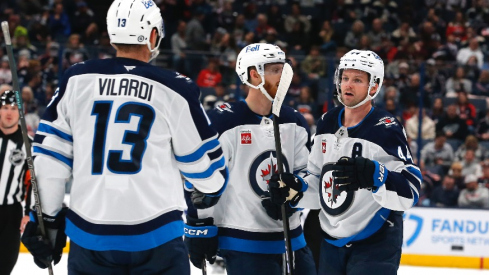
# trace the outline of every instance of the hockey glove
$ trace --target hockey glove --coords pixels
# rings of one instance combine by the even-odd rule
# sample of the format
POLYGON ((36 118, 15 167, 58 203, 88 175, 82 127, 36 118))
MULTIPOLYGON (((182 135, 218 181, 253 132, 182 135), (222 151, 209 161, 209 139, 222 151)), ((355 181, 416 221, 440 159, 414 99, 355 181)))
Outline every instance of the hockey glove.
POLYGON ((280 174, 276 174, 272 175, 268 186, 272 203, 280 205, 286 202, 284 201, 290 201, 291 206, 295 206, 303 196, 303 192, 307 190, 307 184, 300 178, 292 174, 288 173, 284 173, 280 174))
POLYGON ((384 165, 376 161, 361 157, 354 158, 342 157, 338 161, 333 167, 334 171, 333 170, 334 183, 337 184, 340 191, 355 191, 359 189, 371 189, 375 191, 379 187, 384 184, 387 177, 387 170, 384 165))
POLYGON ((44 223, 49 240, 43 237, 42 237, 40 228, 36 216, 35 221, 28 221, 21 239, 24 245, 34 257, 34 261, 37 266, 43 269, 47 268, 50 263, 53 262, 55 266, 61 259, 63 249, 66 245, 65 223, 65 219, 67 208, 63 208, 57 215, 56 217, 44 216, 43 214, 44 223))
POLYGON ((202 262, 205 258, 211 264, 215 263, 218 246, 218 228, 214 224, 213 218, 198 219, 187 216, 187 223, 185 224, 184 231, 185 238, 184 239, 185 244, 189 252, 189 256, 190 260, 194 266, 200 269, 202 268, 202 262))
MULTIPOLYGON (((261 203, 262 205, 265 209, 268 216, 275 220, 282 220, 282 218, 281 205, 276 204, 272 203, 270 199, 263 199, 261 203)), ((295 208, 291 208, 290 204, 286 203, 285 206, 287 218, 289 218, 298 210, 295 208)))
POLYGON ((192 203, 196 209, 205 209, 214 206, 219 200, 221 195, 220 191, 216 193, 210 194, 206 194, 201 192, 195 188, 194 187, 194 191, 192 191, 191 198, 192 203))

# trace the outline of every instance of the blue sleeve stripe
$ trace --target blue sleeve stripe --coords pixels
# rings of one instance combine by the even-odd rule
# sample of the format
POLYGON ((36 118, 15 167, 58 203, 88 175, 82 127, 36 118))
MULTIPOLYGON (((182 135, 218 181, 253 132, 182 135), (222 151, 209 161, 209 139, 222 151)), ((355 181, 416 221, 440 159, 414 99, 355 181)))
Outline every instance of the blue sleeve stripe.
POLYGON ((373 175, 374 185, 374 186, 379 187, 385 184, 388 175, 388 171, 385 167, 385 165, 376 161, 373 161, 375 165, 375 171, 373 175))
POLYGON ((188 189, 192 189, 193 187, 193 185, 189 182, 186 180, 184 182, 186 188, 188 189))
POLYGON ((150 232, 142 234, 135 232, 130 235, 95 235, 84 231, 78 227, 67 218, 65 231, 67 235, 72 241, 86 249, 98 251, 102 251, 115 250, 132 252, 148 250, 159 246, 183 235, 184 229, 182 220, 178 221, 174 221, 164 225, 150 232))
POLYGON ((187 155, 181 156, 175 155, 175 157, 178 162, 189 163, 194 162, 202 158, 206 152, 210 151, 210 150, 214 149, 220 145, 219 141, 215 138, 205 143, 195 151, 192 153, 187 155))
POLYGON ((72 136, 49 125, 48 124, 40 123, 38 129, 39 132, 43 132, 57 136, 62 139, 63 139, 72 143, 73 142, 73 138, 72 136))
POLYGON ((300 192, 305 192, 308 188, 308 184, 304 181, 302 177, 298 176, 296 176, 302 184, 302 188, 301 188, 300 192))
POLYGON ((338 247, 342 247, 349 243, 353 241, 359 241, 365 239, 369 237, 379 230, 383 225, 390 214, 390 210, 385 208, 381 208, 374 216, 363 230, 356 234, 349 237, 334 240, 328 239, 324 239, 329 243, 333 245, 338 247))
POLYGON ((223 155, 220 160, 213 163, 210 166, 206 171, 198 173, 189 173, 181 172, 183 176, 187 178, 188 179, 203 179, 208 178, 213 175, 216 170, 220 169, 225 167, 225 159, 223 155))
POLYGON ((71 168, 73 167, 73 161, 72 159, 62 155, 62 154, 43 148, 36 146, 33 147, 34 153, 36 153, 43 154, 54 158, 61 162, 65 163, 67 165, 71 168))
MULTIPOLYGON (((226 236, 219 236, 219 248, 224 249, 237 251, 250 253, 271 254, 281 254, 285 253, 285 244, 284 240, 271 241, 261 240, 254 240, 244 239, 226 236)), ((306 243, 303 233, 297 237, 291 238, 292 250, 296 251, 305 247, 306 243)))
POLYGON ((421 183, 420 179, 414 176, 410 173, 406 171, 402 171, 401 174, 410 182, 418 189, 418 193, 421 187, 421 183))

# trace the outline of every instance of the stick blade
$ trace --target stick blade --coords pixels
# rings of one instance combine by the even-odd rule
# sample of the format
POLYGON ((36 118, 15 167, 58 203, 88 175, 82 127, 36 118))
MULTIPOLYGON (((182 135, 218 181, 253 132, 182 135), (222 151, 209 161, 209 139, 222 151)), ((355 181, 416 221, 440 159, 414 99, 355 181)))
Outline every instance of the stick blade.
POLYGON ((292 80, 293 74, 293 70, 291 66, 287 63, 284 63, 284 65, 282 73, 276 95, 275 96, 272 107, 272 113, 279 117, 280 114, 280 110, 292 80))

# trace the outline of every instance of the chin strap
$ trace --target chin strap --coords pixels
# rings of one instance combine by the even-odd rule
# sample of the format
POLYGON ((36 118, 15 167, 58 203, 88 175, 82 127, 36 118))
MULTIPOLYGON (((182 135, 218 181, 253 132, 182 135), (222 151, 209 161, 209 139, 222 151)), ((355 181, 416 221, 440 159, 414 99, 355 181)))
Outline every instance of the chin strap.
POLYGON ((273 102, 274 99, 270 96, 263 86, 264 86, 265 83, 264 76, 260 75, 262 80, 262 82, 257 86, 253 85, 246 80, 247 81, 244 81, 245 84, 250 87, 261 91, 265 96, 266 98, 272 102, 273 102))

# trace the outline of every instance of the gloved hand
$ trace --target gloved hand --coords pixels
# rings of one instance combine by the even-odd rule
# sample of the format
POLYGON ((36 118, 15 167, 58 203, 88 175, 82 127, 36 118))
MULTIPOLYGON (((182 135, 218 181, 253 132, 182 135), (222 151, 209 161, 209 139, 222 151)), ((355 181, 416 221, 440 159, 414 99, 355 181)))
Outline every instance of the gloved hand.
POLYGON ((281 174, 276 174, 272 175, 268 185, 269 190, 270 194, 270 198, 273 203, 279 205, 285 203, 285 201, 289 201, 292 206, 295 206, 303 196, 303 192, 307 190, 308 186, 302 179, 292 174, 288 173, 283 173, 281 174))
POLYGON ((388 171, 382 163, 361 157, 354 158, 342 157, 338 161, 333 167, 333 171, 334 183, 337 184, 340 191, 355 191, 359 189, 365 189, 369 188, 375 190, 383 184, 385 183, 388 171))
POLYGON ((219 192, 211 194, 206 194, 201 192, 195 188, 194 187, 194 191, 192 191, 191 198, 192 203, 196 209, 205 209, 214 206, 219 200, 222 193, 223 192, 219 192))
MULTIPOLYGON (((268 216, 275 220, 282 220, 281 205, 276 204, 271 201, 270 199, 266 198, 261 201, 262 206, 264 207, 268 216)), ((285 206, 287 218, 289 218, 298 210, 296 209, 291 207, 289 203, 286 203, 285 206)))
POLYGON ((28 221, 21 239, 24 245, 34 257, 34 261, 37 266, 43 269, 47 268, 50 263, 53 262, 55 266, 61 259, 63 249, 66 245, 65 223, 65 217, 68 208, 63 208, 54 218, 43 214, 44 223, 49 240, 41 236, 41 231, 34 212, 35 221, 28 221))
POLYGON ((202 268, 202 262, 204 258, 211 264, 215 263, 218 246, 218 228, 214 224, 213 218, 198 219, 187 216, 187 222, 184 227, 184 236, 185 234, 184 242, 189 252, 190 260, 194 266, 200 269, 202 268))

